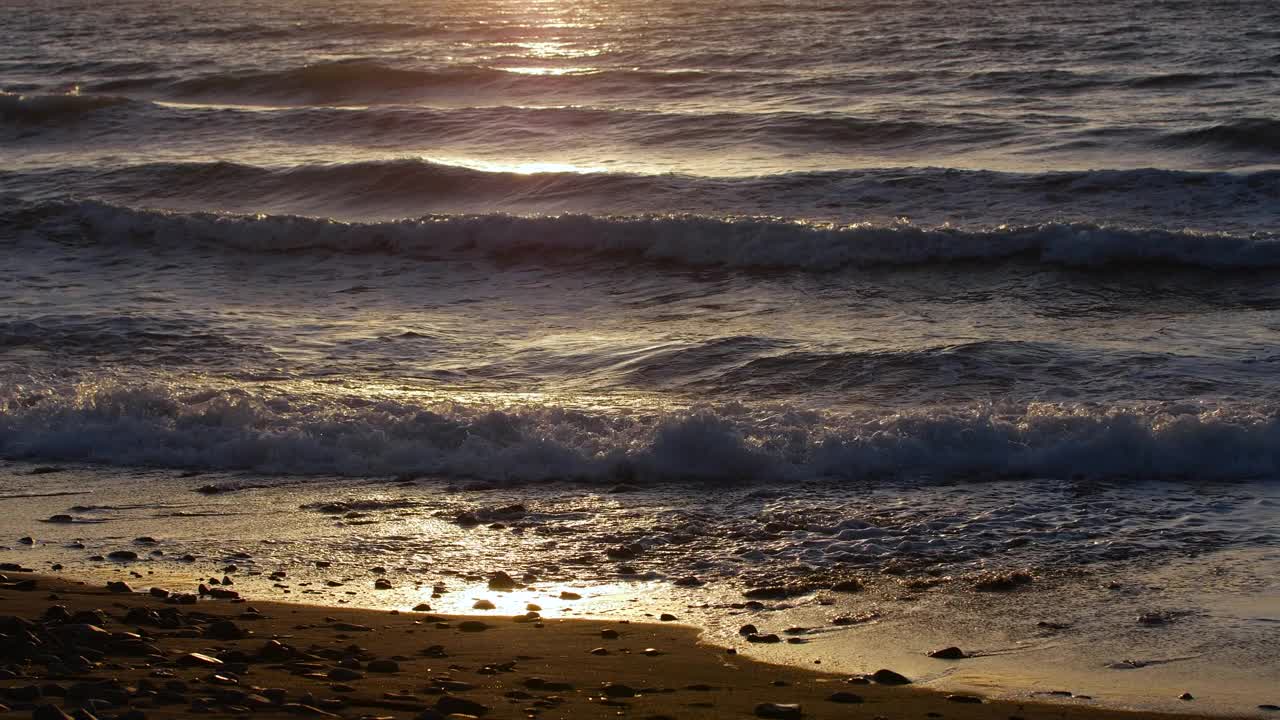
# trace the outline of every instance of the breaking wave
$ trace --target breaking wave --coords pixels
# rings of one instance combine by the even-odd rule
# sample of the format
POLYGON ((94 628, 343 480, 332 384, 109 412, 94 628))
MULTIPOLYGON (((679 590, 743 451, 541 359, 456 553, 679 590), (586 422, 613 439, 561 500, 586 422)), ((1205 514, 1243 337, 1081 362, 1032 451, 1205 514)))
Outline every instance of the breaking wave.
POLYGON ((1106 407, 1095 404, 988 405, 837 414, 780 407, 751 410, 735 405, 676 412, 605 414, 558 406, 501 407, 452 403, 420 404, 398 398, 338 397, 315 394, 256 394, 250 390, 84 384, 67 391, 32 386, 7 388, 0 400, 0 453, 9 458, 280 473, 364 476, 426 474, 514 483, 544 480, 741 482, 822 477, 857 480, 889 476, 966 477, 1064 477, 1227 480, 1278 476, 1280 463, 1280 407, 1217 408, 1193 403, 1106 407))
POLYGON ((751 269, 794 269, 821 272, 856 266, 978 261, 1023 257, 1046 263, 1085 268, 1135 264, 1167 264, 1218 270, 1246 270, 1280 268, 1280 237, 1270 234, 1240 235, 1064 223, 973 229, 865 224, 838 227, 768 218, 722 218, 688 215, 614 217, 574 214, 550 216, 484 215, 429 215, 418 219, 363 223, 293 216, 253 216, 137 210, 90 201, 20 203, 0 213, 0 222, 12 234, 93 243, 158 243, 168 247, 197 246, 244 252, 308 252, 380 253, 427 257, 475 254, 501 258, 556 258, 568 262, 611 257, 688 266, 751 269))

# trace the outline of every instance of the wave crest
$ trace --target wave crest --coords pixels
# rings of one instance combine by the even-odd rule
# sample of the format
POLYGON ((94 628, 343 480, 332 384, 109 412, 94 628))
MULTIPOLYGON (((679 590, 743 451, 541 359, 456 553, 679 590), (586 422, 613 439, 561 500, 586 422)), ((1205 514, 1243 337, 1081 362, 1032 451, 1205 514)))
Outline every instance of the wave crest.
POLYGON ((34 387, 10 387, 0 399, 0 452, 10 458, 281 473, 369 476, 415 473, 519 483, 545 479, 727 482, 828 477, 856 480, 885 476, 976 477, 1095 477, 1237 479, 1277 476, 1280 471, 1280 418, 1275 407, 1216 408, 1192 404, 1121 407, 1048 404, 922 408, 906 412, 827 413, 778 407, 750 410, 741 406, 612 415, 555 406, 505 407, 405 401, 401 398, 351 397, 154 386, 84 384, 69 391, 34 387))
POLYGON ((867 265, 909 265, 1028 257, 1040 262, 1085 268, 1133 264, 1169 264, 1219 270, 1248 270, 1280 267, 1280 238, 1269 234, 1244 235, 1059 223, 971 230, 921 227, 907 224, 832 226, 768 218, 720 218, 692 215, 615 217, 571 214, 553 216, 479 215, 434 215, 412 220, 360 223, 292 216, 251 216, 135 210, 92 201, 23 204, 0 214, 0 220, 12 229, 49 237, 102 243, 157 242, 170 246, 195 245, 245 252, 298 252, 316 250, 356 253, 383 253, 430 257, 475 254, 504 258, 532 257, 572 262, 594 258, 617 257, 690 266, 750 269, 794 269, 822 272, 867 265))

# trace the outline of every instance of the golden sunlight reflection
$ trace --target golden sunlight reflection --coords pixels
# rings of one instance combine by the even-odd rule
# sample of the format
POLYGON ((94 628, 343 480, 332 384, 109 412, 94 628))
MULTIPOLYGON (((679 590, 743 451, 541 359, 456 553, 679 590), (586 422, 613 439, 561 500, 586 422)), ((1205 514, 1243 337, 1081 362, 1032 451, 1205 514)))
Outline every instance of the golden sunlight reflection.
POLYGON ((504 162, 464 158, 453 158, 433 156, 423 156, 422 160, 487 172, 497 172, 530 175, 542 173, 575 173, 586 174, 607 172, 608 168, 601 166, 590 166, 570 163, 545 161, 515 162, 504 162))
POLYGON ((533 75, 556 76, 573 75, 585 75, 598 72, 598 68, 586 67, 561 67, 539 66, 518 66, 514 67, 505 67, 501 69, 504 71, 518 74, 533 75))
POLYGON ((630 612, 642 611, 641 599, 651 586, 656 587, 656 583, 630 581, 625 583, 593 584, 589 587, 554 584, 503 591, 489 589, 485 583, 472 584, 457 588, 451 588, 445 593, 433 593, 431 587, 424 586, 401 606, 401 611, 411 611, 415 608, 429 606, 431 612, 453 615, 476 615, 488 618, 511 618, 522 617, 532 622, 539 618, 580 617, 609 615, 625 609, 630 612))

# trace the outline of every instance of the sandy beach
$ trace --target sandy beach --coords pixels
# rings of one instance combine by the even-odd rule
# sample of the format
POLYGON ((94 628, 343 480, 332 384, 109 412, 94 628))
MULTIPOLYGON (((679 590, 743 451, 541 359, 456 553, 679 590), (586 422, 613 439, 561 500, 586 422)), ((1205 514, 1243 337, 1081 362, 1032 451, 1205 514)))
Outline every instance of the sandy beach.
POLYGON ((541 619, 535 609, 513 617, 470 617, 267 602, 237 598, 234 589, 216 588, 217 599, 194 588, 103 585, 10 570, 0 582, 0 631, 4 636, 0 691, 8 710, 37 718, 90 717, 131 719, 288 713, 314 717, 379 718, 494 717, 579 717, 712 718, 727 717, 1010 718, 1199 717, 1105 710, 1046 703, 1009 702, 917 689, 888 673, 853 677, 753 661, 730 649, 699 643, 697 630, 674 623, 641 623, 541 619))

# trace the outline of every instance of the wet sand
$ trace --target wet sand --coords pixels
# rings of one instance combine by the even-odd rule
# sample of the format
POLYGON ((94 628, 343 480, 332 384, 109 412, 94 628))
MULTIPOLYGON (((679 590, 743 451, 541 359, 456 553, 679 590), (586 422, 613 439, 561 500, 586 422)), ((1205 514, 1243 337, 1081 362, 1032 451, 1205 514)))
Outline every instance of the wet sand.
POLYGON ((649 624, 511 616, 461 617, 419 612, 381 611, 198 596, 194 587, 173 588, 169 597, 144 585, 113 591, 96 582, 78 582, 24 572, 8 572, 0 585, 0 633, 6 635, 0 651, 0 702, 15 712, 58 718, 49 704, 71 714, 84 707, 100 718, 243 717, 250 713, 356 718, 436 718, 455 714, 490 717, 568 717, 701 718, 744 717, 985 719, 1199 717, 984 699, 975 695, 949 695, 924 689, 755 661, 726 649, 699 643, 697 629, 672 623, 649 624))

